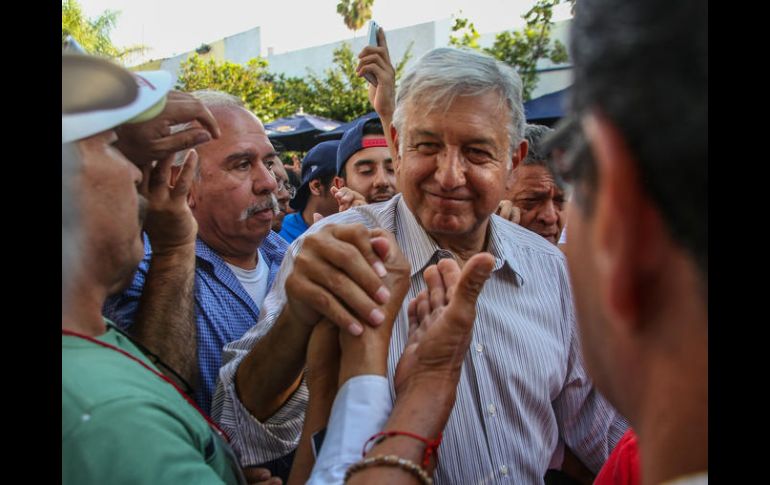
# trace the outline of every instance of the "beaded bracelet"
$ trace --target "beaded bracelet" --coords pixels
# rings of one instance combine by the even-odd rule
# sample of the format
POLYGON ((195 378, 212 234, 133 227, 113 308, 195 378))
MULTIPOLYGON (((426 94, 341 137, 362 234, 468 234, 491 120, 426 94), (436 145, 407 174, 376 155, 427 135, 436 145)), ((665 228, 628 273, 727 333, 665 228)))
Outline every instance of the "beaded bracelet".
POLYGON ((370 467, 379 466, 388 466, 397 467, 409 472, 417 478, 422 485, 433 485, 433 479, 429 476, 425 470, 410 460, 399 457, 395 455, 379 455, 366 458, 350 466, 347 470, 344 477, 344 483, 346 483, 354 473, 370 467))

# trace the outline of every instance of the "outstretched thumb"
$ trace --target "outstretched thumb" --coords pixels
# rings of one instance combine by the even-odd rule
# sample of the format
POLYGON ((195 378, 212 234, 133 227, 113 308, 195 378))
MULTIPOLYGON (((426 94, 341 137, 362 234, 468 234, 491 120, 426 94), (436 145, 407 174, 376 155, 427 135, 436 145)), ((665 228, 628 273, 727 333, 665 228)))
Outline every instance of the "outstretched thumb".
POLYGON ((485 283, 490 276, 494 265, 494 257, 488 253, 479 253, 470 258, 463 267, 452 300, 452 306, 457 305, 456 309, 460 311, 466 311, 475 312, 475 306, 479 295, 485 283))

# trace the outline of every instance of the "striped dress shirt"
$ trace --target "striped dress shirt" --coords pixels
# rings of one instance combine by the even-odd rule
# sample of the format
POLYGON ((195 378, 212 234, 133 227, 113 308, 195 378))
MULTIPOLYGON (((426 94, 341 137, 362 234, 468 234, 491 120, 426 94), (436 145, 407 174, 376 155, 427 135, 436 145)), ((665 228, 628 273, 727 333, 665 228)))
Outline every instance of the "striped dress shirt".
MULTIPOLYGON (((455 404, 446 427, 434 477, 437 484, 542 483, 559 436, 592 471, 597 472, 627 427, 627 421, 595 390, 583 366, 565 258, 559 250, 538 235, 494 215, 490 219, 487 250, 495 257, 494 270, 477 301, 477 315, 469 351, 465 356, 455 404)), ((264 423, 259 422, 241 405, 234 387, 235 370, 251 348, 271 328, 286 301, 284 284, 305 236, 292 243, 265 304, 261 320, 240 339, 226 346, 212 413, 228 433, 243 465, 263 463, 287 454, 298 445, 308 394, 304 382, 284 406, 264 423)), ((327 223, 360 223, 370 228, 381 227, 392 232, 411 266, 411 285, 393 329, 388 362, 391 398, 395 398, 392 378, 408 337, 407 303, 426 287, 422 272, 427 266, 453 254, 439 247, 420 225, 399 194, 387 202, 359 207, 328 217, 311 227, 307 234, 315 232, 327 223)))

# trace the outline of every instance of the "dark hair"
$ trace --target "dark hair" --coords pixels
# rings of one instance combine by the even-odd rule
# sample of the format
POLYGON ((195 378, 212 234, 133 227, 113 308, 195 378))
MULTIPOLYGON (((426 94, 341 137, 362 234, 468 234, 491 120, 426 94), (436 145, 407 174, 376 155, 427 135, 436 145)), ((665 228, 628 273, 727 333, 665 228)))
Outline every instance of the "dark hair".
POLYGON ((283 164, 285 168, 288 178, 288 183, 297 188, 301 185, 301 181, 299 177, 290 165, 283 164))
MULTIPOLYGON (((692 254, 706 282, 708 275, 707 221, 708 131, 708 4, 699 0, 582 0, 576 4, 571 34, 571 52, 575 67, 571 107, 579 117, 594 109, 612 121, 624 138, 637 163, 642 186, 659 210, 674 240, 692 254)), ((593 156, 577 158, 576 172, 586 194, 579 203, 588 211, 593 203, 590 192, 597 186, 593 156)))
POLYGON ((333 173, 327 173, 313 179, 318 179, 327 191, 331 188, 333 180, 336 174, 332 172, 333 173))
POLYGON ((556 166, 553 158, 551 154, 551 148, 549 142, 551 136, 555 130, 544 125, 530 124, 526 124, 524 130, 524 136, 528 142, 528 150, 525 159, 521 162, 521 166, 539 166, 545 168, 552 177, 557 187, 562 190, 567 190, 568 186, 556 166))
POLYGON ((362 136, 371 135, 384 135, 384 130, 381 121, 377 118, 378 119, 373 119, 366 121, 363 127, 362 132, 362 136))

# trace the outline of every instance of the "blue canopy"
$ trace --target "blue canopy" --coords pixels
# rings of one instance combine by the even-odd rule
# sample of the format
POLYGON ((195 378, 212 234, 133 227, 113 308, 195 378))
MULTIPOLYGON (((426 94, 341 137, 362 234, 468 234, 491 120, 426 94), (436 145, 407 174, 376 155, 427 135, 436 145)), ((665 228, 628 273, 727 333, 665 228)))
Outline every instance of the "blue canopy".
POLYGON ((563 117, 565 113, 566 101, 570 87, 547 94, 531 100, 524 103, 525 117, 527 121, 554 119, 563 117))
POLYGON ((315 137, 317 134, 333 130, 342 124, 342 122, 308 114, 299 113, 292 116, 278 119, 270 123, 265 124, 265 128, 270 141, 279 142, 285 150, 307 151, 319 142, 315 137))
POLYGON ((375 118, 378 118, 378 114, 376 112, 372 111, 353 120, 347 123, 343 124, 332 130, 315 135, 319 142, 324 141, 337 139, 341 139, 345 132, 351 128, 356 123, 361 120, 367 120, 375 118))

